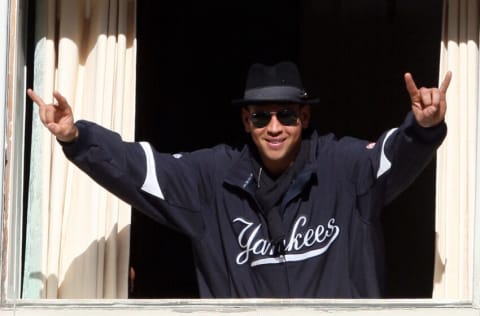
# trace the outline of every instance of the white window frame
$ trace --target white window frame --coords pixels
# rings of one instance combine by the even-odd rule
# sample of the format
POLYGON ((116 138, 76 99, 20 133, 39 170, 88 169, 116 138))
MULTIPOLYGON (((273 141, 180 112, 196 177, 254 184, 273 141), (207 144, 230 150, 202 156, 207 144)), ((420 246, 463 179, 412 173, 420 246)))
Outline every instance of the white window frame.
MULTIPOLYGON (((8 16, 8 2, 4 1, 0 3, 0 103, 5 105, 0 107, 0 143, 2 147, 0 151, 0 175, 1 179, 5 179, 4 177, 6 144, 6 117, 7 109, 6 111, 7 97, 7 76, 8 36, 9 32, 8 25, 9 21, 6 17, 8 16)), ((3 231, 3 224, 6 212, 4 205, 5 180, 2 181, 0 185, 2 194, 2 198, 0 198, 0 208, 1 212, 0 217, 0 229, 2 230, 0 233, 0 276, 2 276, 0 280, 3 280, 3 264, 4 260, 3 251, 4 244, 3 231)), ((0 296, 2 296, 3 288, 3 281, 0 285, 0 296)))
MULTIPOLYGON (((25 36, 26 9, 27 0, 0 1, 0 100, 5 104, 0 111, 0 140, 4 146, 11 143, 11 150, 7 153, 6 149, 0 152, 0 159, 9 161, 8 169, 4 169, 4 163, 0 167, 1 186, 4 199, 0 199, 0 209, 2 213, 0 217, 0 252, 1 281, 0 288, 0 314, 5 316, 22 315, 141 315, 207 315, 255 315, 259 314, 278 315, 330 315, 334 312, 343 315, 423 315, 428 314, 453 316, 458 315, 480 315, 480 203, 477 198, 475 206, 473 276, 472 299, 463 300, 408 299, 362 300, 298 299, 188 299, 124 300, 20 300, 22 229, 22 212, 24 145, 26 57, 25 36), (8 140, 6 130, 11 127, 11 133, 8 140), (11 175, 7 184, 5 179, 7 174, 11 175)), ((480 157, 480 130, 476 136, 478 152, 476 157, 480 157)), ((480 184, 480 168, 477 167, 476 182, 480 184)), ((480 196, 480 185, 477 185, 476 196, 480 196)))
POLYGON ((20 293, 22 240, 21 236, 22 230, 23 188, 24 140, 25 110, 25 80, 26 76, 25 43, 26 35, 23 28, 26 20, 24 16, 25 0, 0 1, 0 80, 1 88, 0 96, 5 105, 2 107, 1 120, 2 135, 1 139, 4 147, 1 154, 3 162, 0 170, 2 178, 2 215, 0 219, 2 232, 0 236, 1 240, 0 246, 2 255, 0 261, 1 267, 0 302, 3 306, 7 297, 19 297, 20 293))

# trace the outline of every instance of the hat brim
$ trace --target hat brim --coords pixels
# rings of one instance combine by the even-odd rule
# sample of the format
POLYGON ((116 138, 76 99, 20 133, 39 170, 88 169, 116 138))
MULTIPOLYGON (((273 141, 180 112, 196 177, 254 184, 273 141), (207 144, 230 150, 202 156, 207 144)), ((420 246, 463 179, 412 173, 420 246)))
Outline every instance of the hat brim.
POLYGON ((256 105, 279 104, 304 104, 302 105, 309 104, 319 104, 321 99, 317 98, 313 98, 311 99, 236 99, 231 101, 232 105, 237 106, 256 105))

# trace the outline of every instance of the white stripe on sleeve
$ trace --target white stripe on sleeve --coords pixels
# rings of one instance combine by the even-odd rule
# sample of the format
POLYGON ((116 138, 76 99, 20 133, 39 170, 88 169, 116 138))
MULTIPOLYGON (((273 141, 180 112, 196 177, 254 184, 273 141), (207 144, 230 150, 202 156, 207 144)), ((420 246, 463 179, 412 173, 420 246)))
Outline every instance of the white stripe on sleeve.
POLYGON ((139 142, 145 152, 146 162, 146 177, 143 185, 141 189, 146 192, 151 194, 163 200, 165 199, 157 179, 155 162, 152 149, 149 143, 143 142, 139 142))
POLYGON ((394 128, 389 131, 388 132, 384 140, 383 140, 381 152, 379 170, 378 168, 377 175, 377 179, 381 176, 391 168, 391 163, 385 154, 385 147, 386 143, 389 138, 397 129, 398 128, 394 128))

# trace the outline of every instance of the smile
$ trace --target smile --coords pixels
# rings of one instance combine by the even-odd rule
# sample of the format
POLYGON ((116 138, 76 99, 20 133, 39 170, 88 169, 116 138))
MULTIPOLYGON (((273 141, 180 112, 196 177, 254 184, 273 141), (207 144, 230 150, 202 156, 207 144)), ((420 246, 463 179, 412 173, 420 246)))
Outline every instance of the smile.
POLYGON ((285 139, 281 138, 283 139, 267 139, 265 140, 266 142, 270 147, 277 148, 281 146, 282 146, 285 141, 285 139))

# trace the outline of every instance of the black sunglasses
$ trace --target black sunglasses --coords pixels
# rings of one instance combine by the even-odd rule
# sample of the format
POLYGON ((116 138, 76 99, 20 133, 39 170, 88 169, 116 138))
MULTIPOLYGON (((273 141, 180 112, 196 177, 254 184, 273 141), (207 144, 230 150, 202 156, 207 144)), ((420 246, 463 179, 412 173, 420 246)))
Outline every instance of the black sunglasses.
POLYGON ((267 126, 269 123, 273 114, 275 114, 279 122, 283 125, 288 126, 292 126, 297 124, 298 114, 294 109, 286 108, 275 112, 275 111, 270 112, 268 111, 257 111, 250 114, 250 118, 253 125, 257 128, 261 128, 267 126))

